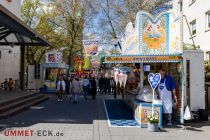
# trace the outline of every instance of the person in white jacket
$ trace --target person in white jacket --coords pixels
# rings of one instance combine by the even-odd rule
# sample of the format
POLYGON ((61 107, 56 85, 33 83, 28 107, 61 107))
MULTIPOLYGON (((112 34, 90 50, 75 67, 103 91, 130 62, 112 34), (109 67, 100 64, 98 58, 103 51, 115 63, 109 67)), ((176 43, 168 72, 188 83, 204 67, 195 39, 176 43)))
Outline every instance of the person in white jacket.
POLYGON ((58 101, 62 101, 63 99, 63 93, 64 93, 66 89, 64 88, 66 88, 65 81, 64 82, 62 75, 61 77, 60 75, 59 80, 56 84, 57 84, 56 88, 57 87, 56 91, 57 89, 58 101))

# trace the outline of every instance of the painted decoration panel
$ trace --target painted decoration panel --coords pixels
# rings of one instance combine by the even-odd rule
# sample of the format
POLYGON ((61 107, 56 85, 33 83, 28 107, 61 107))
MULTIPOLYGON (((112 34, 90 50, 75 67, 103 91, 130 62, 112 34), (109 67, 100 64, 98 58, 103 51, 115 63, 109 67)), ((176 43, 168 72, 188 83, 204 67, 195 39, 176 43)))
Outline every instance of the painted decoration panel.
POLYGON ((142 14, 142 31, 140 31, 142 35, 142 41, 141 52, 144 54, 166 54, 167 52, 167 34, 166 36, 168 28, 167 30, 166 24, 167 16, 165 15, 163 15, 156 20, 152 19, 154 18, 149 16, 150 15, 142 14))
POLYGON ((132 22, 129 22, 126 27, 125 33, 125 37, 124 41, 122 45, 123 46, 122 49, 122 54, 137 54, 138 52, 138 37, 137 30, 133 28, 132 22))
POLYGON ((148 54, 163 55, 178 54, 182 54, 183 52, 183 48, 181 42, 181 18, 174 15, 172 11, 169 11, 162 13, 155 17, 148 13, 141 11, 140 10, 137 14, 136 19, 136 24, 134 29, 132 22, 128 23, 128 24, 126 28, 125 37, 122 48, 122 53, 123 55, 130 54, 141 55, 148 54))

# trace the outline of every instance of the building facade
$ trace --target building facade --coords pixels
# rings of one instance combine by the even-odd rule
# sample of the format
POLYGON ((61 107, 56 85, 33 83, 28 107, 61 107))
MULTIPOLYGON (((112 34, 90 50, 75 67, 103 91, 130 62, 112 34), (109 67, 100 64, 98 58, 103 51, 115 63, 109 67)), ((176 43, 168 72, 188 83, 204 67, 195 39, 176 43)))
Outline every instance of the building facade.
MULTIPOLYGON (((6 78, 11 78, 15 80, 19 79, 20 65, 20 46, 0 46, 0 83, 2 83, 5 79, 6 78)), ((18 17, 20 18, 21 4, 21 0, 0 0, 0 4, 6 8, 18 17)))
POLYGON ((208 0, 174 0, 174 7, 172 7, 176 9, 177 13, 178 12, 182 11, 184 16, 183 17, 183 41, 185 46, 188 45, 193 45, 193 40, 195 44, 195 45, 204 51, 204 58, 205 60, 210 59, 210 1, 208 0))

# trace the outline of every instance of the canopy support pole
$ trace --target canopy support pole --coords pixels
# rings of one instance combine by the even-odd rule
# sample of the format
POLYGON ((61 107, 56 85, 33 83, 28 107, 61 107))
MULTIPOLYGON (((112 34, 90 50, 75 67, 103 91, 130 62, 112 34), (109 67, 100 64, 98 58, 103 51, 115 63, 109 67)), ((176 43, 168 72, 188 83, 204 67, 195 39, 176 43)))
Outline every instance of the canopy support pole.
POLYGON ((21 48, 21 54, 20 69, 20 86, 21 90, 24 90, 25 86, 25 75, 24 77, 25 73, 25 45, 21 45, 20 50, 21 48))
POLYGON ((144 75, 143 64, 144 63, 140 63, 140 88, 142 91, 143 87, 144 75))

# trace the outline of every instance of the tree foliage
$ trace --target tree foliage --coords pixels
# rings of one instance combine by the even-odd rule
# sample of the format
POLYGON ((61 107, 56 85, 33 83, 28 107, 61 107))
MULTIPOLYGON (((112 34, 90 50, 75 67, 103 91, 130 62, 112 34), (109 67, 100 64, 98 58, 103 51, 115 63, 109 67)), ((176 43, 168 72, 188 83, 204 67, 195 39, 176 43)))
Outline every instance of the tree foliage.
POLYGON ((209 60, 205 62, 205 80, 206 82, 210 82, 210 60, 209 60))
POLYGON ((140 10, 146 11, 150 13, 158 7, 163 5, 170 1, 172 0, 169 0, 123 0, 119 1, 107 0, 98 0, 98 4, 100 8, 99 8, 102 12, 99 18, 99 27, 103 29, 101 32, 101 30, 97 30, 99 31, 98 33, 103 35, 102 38, 110 41, 110 39, 115 39, 120 40, 120 39, 124 34, 125 29, 126 25, 130 22, 135 23, 135 20, 137 12, 140 10))
POLYGON ((90 57, 89 56, 85 56, 84 59, 84 64, 83 69, 88 70, 92 67, 91 66, 90 57))
POLYGON ((44 56, 46 52, 56 48, 60 48, 62 45, 61 41, 63 37, 63 35, 58 32, 56 32, 56 27, 52 24, 49 21, 50 18, 54 18, 54 15, 51 13, 47 11, 46 12, 45 5, 40 1, 42 0, 24 0, 21 9, 21 16, 24 22, 29 26, 35 30, 36 32, 42 36, 52 44, 54 45, 49 48, 41 46, 36 47, 28 46, 26 50, 26 59, 28 64, 40 63, 43 59, 44 56))
MULTIPOLYGON (((95 39, 100 39, 103 41, 112 42, 112 39, 119 40, 123 36, 125 28, 128 22, 132 21, 134 24, 136 13, 140 10, 142 10, 150 12, 159 6, 170 0, 124 0, 117 1, 111 0, 43 0, 24 0, 22 5, 21 14, 22 18, 26 24, 35 30, 53 45, 53 46, 49 48, 41 47, 27 47, 27 52, 26 56, 28 64, 32 64, 37 62, 41 62, 46 51, 53 49, 63 48, 63 56, 66 61, 69 65, 73 67, 73 57, 78 55, 82 55, 83 49, 82 43, 82 39, 89 34, 94 35, 95 39)), ((115 53, 116 49, 112 49, 112 53, 115 53)), ((88 39, 89 37, 85 38, 88 39)))
POLYGON ((43 2, 40 0, 25 0, 22 5, 21 14, 23 21, 29 26, 35 30, 53 45, 51 48, 37 47, 27 47, 27 62, 30 64, 41 61, 43 57, 46 52, 52 49, 57 49, 64 48, 63 53, 64 58, 71 66, 73 56, 82 53, 82 44, 83 32, 84 26, 89 27, 87 23, 93 17, 89 16, 95 12, 89 12, 95 10, 89 10, 91 9, 92 0, 64 0, 66 1, 58 0, 46 0, 43 2))

